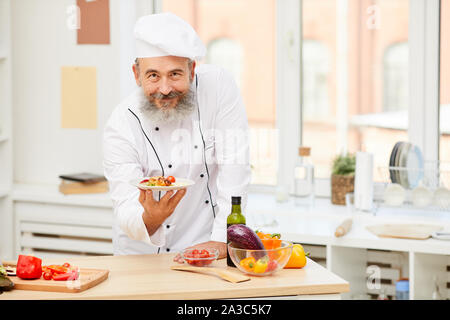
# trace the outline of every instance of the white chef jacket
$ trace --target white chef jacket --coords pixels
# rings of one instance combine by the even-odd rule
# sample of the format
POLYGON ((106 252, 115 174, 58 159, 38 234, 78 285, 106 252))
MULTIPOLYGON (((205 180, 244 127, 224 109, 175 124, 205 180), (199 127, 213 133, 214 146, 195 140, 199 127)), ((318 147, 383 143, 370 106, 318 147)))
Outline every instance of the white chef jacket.
MULTIPOLYGON (((113 238, 114 254, 144 254, 168 252, 178 252, 187 247, 207 241, 217 241, 226 242, 226 219, 231 210, 231 196, 242 196, 242 208, 246 209, 247 191, 251 176, 249 161, 248 124, 246 113, 239 90, 231 76, 224 70, 215 66, 202 64, 197 67, 193 84, 196 88, 197 103, 194 112, 183 120, 170 123, 153 123, 141 112, 138 97, 140 87, 114 109, 106 125, 103 138, 104 174, 108 181, 114 210, 113 238), (196 184, 187 188, 187 192, 171 215, 163 223, 152 236, 149 236, 142 218, 143 208, 139 201, 139 189, 129 183, 132 179, 161 175, 192 179, 196 184), (233 132, 238 136, 237 140, 226 138, 233 132)), ((162 197, 164 193, 153 192, 155 199, 162 197)))

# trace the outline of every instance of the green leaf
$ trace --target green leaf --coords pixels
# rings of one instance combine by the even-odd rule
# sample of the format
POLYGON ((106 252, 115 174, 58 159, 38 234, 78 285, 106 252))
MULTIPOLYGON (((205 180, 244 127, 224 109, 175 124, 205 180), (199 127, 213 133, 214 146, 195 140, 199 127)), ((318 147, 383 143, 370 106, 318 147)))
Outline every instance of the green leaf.
POLYGON ((356 162, 356 158, 355 155, 351 154, 346 154, 348 155, 340 155, 336 157, 333 161, 332 173, 335 175, 354 175, 355 171, 356 162))

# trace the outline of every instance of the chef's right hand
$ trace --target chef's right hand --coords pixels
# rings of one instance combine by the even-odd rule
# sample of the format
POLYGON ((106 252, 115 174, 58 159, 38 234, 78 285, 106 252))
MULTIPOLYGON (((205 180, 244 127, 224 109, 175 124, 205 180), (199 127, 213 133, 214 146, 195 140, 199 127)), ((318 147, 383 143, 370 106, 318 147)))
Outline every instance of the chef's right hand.
POLYGON ((174 195, 174 191, 171 190, 166 192, 166 193, 158 202, 154 199, 152 190, 144 190, 140 189, 140 193, 139 200, 144 209, 144 213, 142 215, 143 220, 147 228, 147 230, 150 236, 153 235, 162 223, 172 214, 179 203, 186 193, 186 189, 180 189, 174 195))

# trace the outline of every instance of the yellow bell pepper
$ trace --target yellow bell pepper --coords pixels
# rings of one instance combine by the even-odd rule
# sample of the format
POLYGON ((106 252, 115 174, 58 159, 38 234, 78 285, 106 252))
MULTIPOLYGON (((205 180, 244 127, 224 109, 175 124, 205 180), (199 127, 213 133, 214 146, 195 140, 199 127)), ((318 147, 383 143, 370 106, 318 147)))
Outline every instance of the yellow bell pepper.
POLYGON ((253 272, 258 273, 264 273, 266 270, 268 266, 269 259, 268 256, 264 256, 263 258, 258 259, 255 265, 253 272))
POLYGON ((309 252, 305 254, 304 250, 301 244, 294 244, 293 246, 292 253, 288 262, 285 266, 284 268, 301 268, 305 266, 307 262, 306 256, 308 256, 309 252))

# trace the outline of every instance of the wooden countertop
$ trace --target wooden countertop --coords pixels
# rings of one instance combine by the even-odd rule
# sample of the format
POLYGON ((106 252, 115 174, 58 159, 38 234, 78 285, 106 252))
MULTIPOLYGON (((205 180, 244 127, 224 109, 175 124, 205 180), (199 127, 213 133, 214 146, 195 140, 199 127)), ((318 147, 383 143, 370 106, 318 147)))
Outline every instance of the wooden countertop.
MULTIPOLYGON (((349 283, 321 266, 310 259, 305 267, 301 269, 284 269, 271 276, 261 277, 251 276, 251 280, 239 283, 230 283, 215 276, 183 271, 170 270, 170 266, 178 264, 173 261, 174 253, 154 255, 103 256, 93 257, 70 258, 67 262, 81 267, 110 270, 108 279, 96 286, 80 293, 64 293, 37 291, 14 290, 0 294, 0 300, 15 299, 150 299, 158 300, 167 299, 179 300, 184 299, 214 299, 264 297, 321 294, 337 294, 349 291, 349 283)), ((43 264, 57 264, 66 262, 59 259, 43 259, 43 264)), ((238 271, 237 269, 226 267, 226 259, 222 259, 213 263, 217 266, 238 271)))

